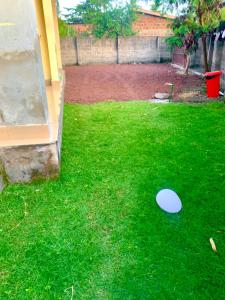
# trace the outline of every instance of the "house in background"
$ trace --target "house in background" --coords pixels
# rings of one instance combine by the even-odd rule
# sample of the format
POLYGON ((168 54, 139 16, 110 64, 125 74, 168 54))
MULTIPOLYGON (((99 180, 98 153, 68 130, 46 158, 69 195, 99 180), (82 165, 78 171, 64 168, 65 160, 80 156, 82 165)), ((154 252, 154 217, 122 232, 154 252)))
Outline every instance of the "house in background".
POLYGON ((92 27, 90 24, 84 24, 78 23, 69 25, 76 31, 76 37, 72 37, 70 36, 61 38, 62 60, 64 66, 71 65, 100 64, 108 64, 139 63, 148 63, 171 62, 171 50, 166 42, 166 38, 172 34, 170 26, 175 16, 163 15, 157 12, 142 9, 136 10, 137 17, 133 25, 133 30, 136 34, 129 37, 120 36, 114 39, 105 38, 99 39, 91 35, 92 27))
POLYGON ((55 0, 9 0, 0 2, 0 190, 5 180, 10 183, 19 182, 26 182, 41 176, 54 176, 58 174, 60 161, 60 156, 63 92, 63 77, 60 50, 56 5, 55 0))
MULTIPOLYGON (((170 15, 163 15, 158 12, 142 9, 138 9, 137 12, 137 18, 133 25, 133 28, 136 33, 137 31, 137 36, 147 36, 166 37, 171 35, 171 31, 169 27, 171 23, 171 21, 176 18, 175 17, 170 15)), ((74 24, 73 23, 72 28, 74 28, 78 35, 82 34, 84 32, 89 31, 91 30, 91 26, 87 24, 74 24)))
POLYGON ((163 15, 158 12, 143 9, 139 9, 137 12, 137 19, 134 23, 133 25, 134 31, 136 31, 139 36, 149 36, 166 37, 171 35, 171 30, 169 27, 171 23, 171 21, 176 18, 175 17, 170 15, 163 15))

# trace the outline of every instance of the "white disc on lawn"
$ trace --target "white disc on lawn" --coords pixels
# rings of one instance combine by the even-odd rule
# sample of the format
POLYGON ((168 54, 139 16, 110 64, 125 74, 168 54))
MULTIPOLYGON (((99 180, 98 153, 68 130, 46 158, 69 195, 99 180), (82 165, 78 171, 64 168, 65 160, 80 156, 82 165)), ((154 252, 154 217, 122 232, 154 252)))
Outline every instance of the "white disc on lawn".
POLYGON ((182 208, 182 204, 180 199, 178 195, 173 191, 169 189, 163 189, 158 193, 156 197, 156 201, 160 208, 165 211, 169 213, 178 213, 182 208))

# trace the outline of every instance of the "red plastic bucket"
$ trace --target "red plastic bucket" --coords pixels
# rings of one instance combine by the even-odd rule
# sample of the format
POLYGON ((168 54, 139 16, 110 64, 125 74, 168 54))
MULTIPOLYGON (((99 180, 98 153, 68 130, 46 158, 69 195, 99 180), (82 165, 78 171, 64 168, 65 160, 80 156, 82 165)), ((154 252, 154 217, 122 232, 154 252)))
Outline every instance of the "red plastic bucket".
POLYGON ((213 72, 208 72, 204 74, 205 78, 206 78, 207 96, 209 98, 217 98, 219 97, 220 87, 220 79, 222 72, 220 71, 215 71, 213 72))

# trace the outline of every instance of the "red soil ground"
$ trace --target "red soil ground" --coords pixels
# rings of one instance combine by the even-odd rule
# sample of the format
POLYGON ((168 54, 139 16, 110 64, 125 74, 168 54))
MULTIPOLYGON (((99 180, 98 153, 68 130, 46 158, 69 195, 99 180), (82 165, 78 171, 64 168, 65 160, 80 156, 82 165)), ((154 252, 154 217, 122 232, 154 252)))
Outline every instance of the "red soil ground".
POLYGON ((176 74, 177 70, 168 64, 130 64, 128 65, 100 65, 78 66, 65 67, 66 75, 65 101, 72 103, 91 103, 110 100, 124 101, 129 100, 143 100, 153 98, 156 92, 169 92, 170 88, 164 84, 167 82, 174 83, 175 99, 178 99, 179 93, 186 89, 198 88, 202 86, 202 80, 197 76, 190 76, 186 77, 182 75, 176 74))

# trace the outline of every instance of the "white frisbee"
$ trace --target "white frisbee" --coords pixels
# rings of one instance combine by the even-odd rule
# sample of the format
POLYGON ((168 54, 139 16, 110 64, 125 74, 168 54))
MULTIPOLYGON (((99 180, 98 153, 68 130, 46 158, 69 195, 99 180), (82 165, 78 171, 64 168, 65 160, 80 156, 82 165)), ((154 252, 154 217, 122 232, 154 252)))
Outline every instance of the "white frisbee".
POLYGON ((182 204, 180 199, 178 195, 173 191, 169 189, 163 189, 158 193, 156 197, 156 201, 160 208, 165 211, 169 213, 178 213, 182 208, 182 204))

